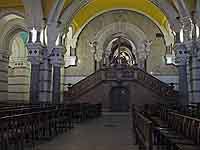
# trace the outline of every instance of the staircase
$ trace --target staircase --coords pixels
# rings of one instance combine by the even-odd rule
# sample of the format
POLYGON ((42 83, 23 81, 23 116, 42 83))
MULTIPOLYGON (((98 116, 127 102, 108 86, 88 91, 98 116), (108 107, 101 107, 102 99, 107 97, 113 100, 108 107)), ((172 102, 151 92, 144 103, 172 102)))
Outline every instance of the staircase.
POLYGON ((135 82, 150 90, 160 96, 168 99, 172 98, 172 99, 177 97, 178 96, 178 92, 176 91, 171 87, 167 84, 161 81, 153 76, 142 70, 136 67, 118 67, 116 68, 107 68, 101 69, 82 80, 70 88, 70 90, 64 94, 64 99, 66 100, 79 98, 80 96, 86 93, 91 89, 97 86, 101 83, 107 81, 114 81, 118 82, 125 81, 135 82))

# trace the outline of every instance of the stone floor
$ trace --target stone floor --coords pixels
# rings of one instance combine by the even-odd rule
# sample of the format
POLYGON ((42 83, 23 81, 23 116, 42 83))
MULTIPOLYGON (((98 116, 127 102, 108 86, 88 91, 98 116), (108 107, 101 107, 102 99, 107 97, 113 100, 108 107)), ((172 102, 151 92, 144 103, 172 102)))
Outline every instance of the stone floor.
POLYGON ((133 146, 133 139, 131 127, 131 121, 129 115, 124 113, 108 113, 103 115, 103 117, 77 125, 76 126, 75 128, 68 132, 58 137, 47 143, 39 145, 36 150, 137 150, 137 146, 133 146))

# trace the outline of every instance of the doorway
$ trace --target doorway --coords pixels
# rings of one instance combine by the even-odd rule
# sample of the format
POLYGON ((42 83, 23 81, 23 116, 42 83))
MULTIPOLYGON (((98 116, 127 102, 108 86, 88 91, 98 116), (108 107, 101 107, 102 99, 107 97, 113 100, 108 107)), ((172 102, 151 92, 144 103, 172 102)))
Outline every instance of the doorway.
POLYGON ((111 112, 128 112, 129 110, 129 90, 127 88, 123 87, 114 87, 111 89, 110 96, 110 107, 111 112))

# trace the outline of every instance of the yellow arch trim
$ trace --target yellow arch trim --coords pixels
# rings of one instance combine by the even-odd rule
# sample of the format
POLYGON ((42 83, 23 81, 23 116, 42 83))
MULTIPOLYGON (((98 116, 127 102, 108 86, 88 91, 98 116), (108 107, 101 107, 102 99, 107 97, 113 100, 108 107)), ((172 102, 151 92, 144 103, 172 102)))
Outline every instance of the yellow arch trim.
POLYGON ((101 13, 101 12, 105 12, 106 10, 123 9, 133 10, 141 13, 151 18, 161 29, 162 30, 168 31, 168 22, 167 18, 162 11, 149 0, 92 0, 89 4, 82 8, 75 16, 72 22, 75 24, 76 28, 76 30, 78 30, 89 20, 94 16, 101 13))

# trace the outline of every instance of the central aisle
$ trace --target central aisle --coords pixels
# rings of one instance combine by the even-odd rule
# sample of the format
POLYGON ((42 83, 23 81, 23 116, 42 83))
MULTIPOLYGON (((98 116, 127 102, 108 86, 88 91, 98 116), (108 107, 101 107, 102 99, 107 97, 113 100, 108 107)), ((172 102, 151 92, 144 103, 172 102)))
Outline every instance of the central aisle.
POLYGON ((69 131, 62 135, 57 137, 53 140, 47 143, 38 146, 37 150, 137 150, 136 146, 133 146, 133 139, 131 125, 131 121, 129 116, 128 113, 106 113, 108 114, 104 114, 101 118, 90 121, 85 122, 75 126, 75 128, 70 131, 69 131))

